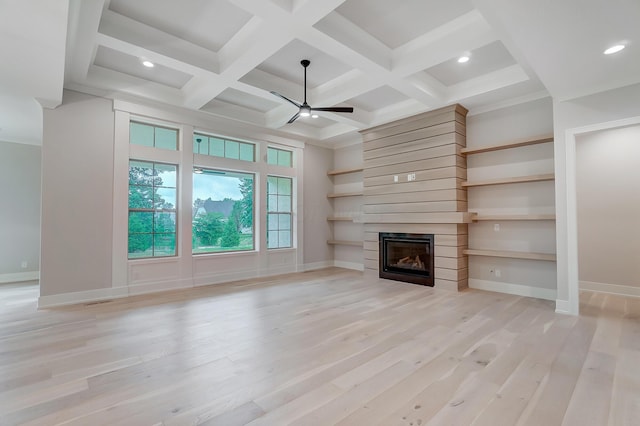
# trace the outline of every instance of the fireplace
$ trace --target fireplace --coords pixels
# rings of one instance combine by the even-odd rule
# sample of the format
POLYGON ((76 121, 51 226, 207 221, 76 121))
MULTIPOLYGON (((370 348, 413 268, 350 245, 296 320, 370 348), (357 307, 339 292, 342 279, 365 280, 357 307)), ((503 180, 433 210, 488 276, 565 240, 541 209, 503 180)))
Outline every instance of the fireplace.
POLYGON ((434 286, 434 280, 433 273, 434 269, 433 242, 434 238, 433 234, 395 233, 379 233, 379 277, 394 280, 429 286, 434 286))

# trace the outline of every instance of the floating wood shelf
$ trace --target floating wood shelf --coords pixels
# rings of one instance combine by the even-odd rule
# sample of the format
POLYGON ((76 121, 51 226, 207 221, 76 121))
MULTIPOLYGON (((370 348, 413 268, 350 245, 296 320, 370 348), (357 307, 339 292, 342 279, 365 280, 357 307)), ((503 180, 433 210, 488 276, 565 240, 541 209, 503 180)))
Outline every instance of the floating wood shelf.
POLYGON ((327 217, 327 221, 347 221, 352 222, 354 218, 350 217, 327 217))
POLYGON ((553 174, 546 174, 542 175, 538 175, 515 177, 508 178, 489 180, 472 182, 468 181, 461 182, 463 187, 484 186, 493 185, 508 184, 528 182, 533 182, 554 180, 555 178, 553 174))
POLYGON ((533 260, 552 261, 556 261, 556 255, 554 254, 527 252, 510 251, 492 250, 470 249, 463 250, 463 254, 469 255, 482 256, 494 257, 509 258, 533 260))
POLYGON ((504 144, 498 144, 475 148, 463 148, 461 151, 462 154, 472 154, 495 151, 500 150, 506 149, 526 146, 551 142, 554 140, 553 136, 549 136, 544 138, 515 142, 504 144))
POLYGON ((327 198, 338 198, 343 197, 362 196, 363 194, 362 190, 357 192, 335 193, 331 193, 327 195, 327 198))
POLYGON ((489 214, 485 215, 476 215, 472 217, 472 221, 534 221, 538 221, 555 220, 556 218, 555 214, 525 214, 503 215, 494 215, 489 214))
POLYGON ((336 240, 329 240, 328 239, 327 244, 332 245, 345 245, 350 246, 363 247, 363 242, 361 241, 356 241, 336 240))
POLYGON ((330 170, 327 173, 328 176, 332 176, 346 174, 359 172, 363 171, 363 167, 359 167, 355 168, 330 170))

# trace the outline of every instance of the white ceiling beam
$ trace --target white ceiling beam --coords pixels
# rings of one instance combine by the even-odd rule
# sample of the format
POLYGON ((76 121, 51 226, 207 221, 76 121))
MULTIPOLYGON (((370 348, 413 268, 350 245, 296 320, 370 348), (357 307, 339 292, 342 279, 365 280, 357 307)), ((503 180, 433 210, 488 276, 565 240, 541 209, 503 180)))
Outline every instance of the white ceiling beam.
POLYGON ((175 69, 186 73, 194 74, 195 71, 186 71, 197 69, 213 73, 218 73, 220 67, 217 53, 132 19, 109 10, 103 13, 99 31, 103 34, 128 43, 133 46, 139 46, 151 52, 155 52, 166 58, 172 58, 175 69))
POLYGON ((265 20, 260 17, 253 17, 220 49, 219 54, 222 73, 239 78, 261 63, 289 42, 291 41, 292 37, 291 31, 284 25, 278 25, 269 20, 265 20))
POLYGON ((182 105, 187 108, 194 109, 199 109, 205 105, 221 93, 228 87, 228 83, 218 76, 214 77, 207 75, 201 75, 192 77, 182 88, 183 100, 182 105))
POLYGON ((344 102, 345 100, 353 98, 369 91, 373 88, 378 87, 385 82, 381 80, 374 80, 368 75, 357 69, 354 69, 346 73, 309 91, 310 98, 317 100, 327 105, 335 105, 344 102))
POLYGON ((393 72, 399 76, 407 76, 431 67, 497 40, 495 33, 478 12, 474 10, 437 28, 432 31, 397 48, 393 52, 393 72))
POLYGON ((295 106, 286 104, 283 104, 265 113, 265 125, 270 128, 276 129, 284 126, 287 122, 297 111, 295 106))
POLYGON ((100 88, 107 92, 111 91, 113 95, 118 92, 122 92, 132 95, 149 99, 167 104, 176 105, 180 105, 182 101, 182 96, 180 91, 162 84, 157 83, 101 67, 92 65, 86 79, 79 85, 87 85, 100 88), (123 84, 126 86, 126 90, 122 89, 123 84))
POLYGON ((338 13, 334 12, 317 24, 315 28, 324 33, 330 35, 353 51, 356 52, 374 62, 381 67, 387 70, 391 70, 392 51, 385 45, 377 39, 338 13))
POLYGON ((79 82, 84 80, 95 57, 96 45, 95 41, 100 22, 101 15, 105 6, 105 0, 71 0, 69 4, 69 26, 67 32, 67 45, 65 59, 65 84, 71 81, 75 81, 79 82))
POLYGON ((449 92, 448 103, 453 103, 462 99, 489 92, 516 84, 528 81, 529 78, 526 72, 517 64, 465 81, 449 87, 449 92))
POLYGON ((205 75, 216 76, 215 74, 207 72, 201 68, 191 65, 166 55, 114 37, 100 33, 96 34, 96 45, 105 47, 136 57, 143 57, 157 64, 191 75, 205 75))
POLYGON ((328 139, 342 135, 346 133, 357 131, 360 127, 355 127, 341 123, 337 123, 322 129, 321 128, 319 140, 324 140, 328 139))
POLYGON ((303 24, 311 26, 315 24, 333 12, 333 11, 347 0, 324 0, 320 1, 316 0, 297 0, 294 5, 292 16, 294 20, 303 24))
POLYGON ((405 81, 415 87, 415 89, 428 94, 433 98, 440 99, 444 99, 446 96, 447 88, 441 82, 425 72, 419 72, 412 75, 405 77, 405 81))
POLYGON ((363 110, 358 109, 354 109, 354 113, 343 113, 321 112, 319 114, 334 121, 356 128, 360 128, 369 126, 371 122, 371 113, 363 110))
POLYGON ((409 99, 404 101, 382 108, 373 113, 373 118, 371 122, 372 127, 377 125, 386 123, 395 120, 414 115, 425 111, 424 104, 413 99, 409 99))
POLYGON ((254 69, 249 73, 245 75, 242 79, 247 86, 251 86, 254 90, 258 90, 262 91, 265 98, 278 101, 276 102, 283 102, 269 92, 273 90, 293 100, 302 102, 303 86, 258 69, 254 69))
POLYGON ((261 112, 237 105, 236 105, 220 101, 216 102, 213 102, 213 105, 208 105, 206 109, 201 110, 221 117, 223 117, 260 126, 265 126, 265 120, 264 116, 261 112))

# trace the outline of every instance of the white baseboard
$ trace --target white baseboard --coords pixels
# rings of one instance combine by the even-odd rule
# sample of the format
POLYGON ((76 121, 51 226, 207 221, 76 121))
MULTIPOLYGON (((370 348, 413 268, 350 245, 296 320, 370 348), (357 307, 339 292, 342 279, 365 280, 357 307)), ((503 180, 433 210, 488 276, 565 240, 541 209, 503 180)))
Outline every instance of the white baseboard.
POLYGON ((39 275, 40 275, 39 271, 30 271, 32 272, 27 272, 4 274, 0 274, 0 283, 8 283, 30 281, 39 280, 39 275))
POLYGON ((556 300, 556 295, 557 291, 554 289, 548 289, 509 283, 475 279, 469 278, 469 287, 471 288, 483 290, 503 293, 549 300, 556 300))
POLYGON ((193 280, 189 278, 190 279, 172 279, 159 281, 155 281, 136 284, 130 284, 128 287, 128 295, 130 296, 174 290, 178 290, 193 287, 193 280))
POLYGON ((107 288, 60 294, 47 296, 40 296, 38 300, 38 309, 77 304, 121 298, 129 296, 129 291, 127 287, 118 287, 116 288, 107 288))
POLYGON ((593 282, 587 281, 579 281, 579 286, 580 290, 588 290, 596 292, 605 293, 623 296, 640 297, 640 287, 636 287, 621 285, 614 284, 593 282))
POLYGON ((307 272, 305 271, 310 271, 327 268, 335 266, 334 265, 334 261, 325 261, 321 262, 318 262, 303 264, 300 269, 300 271, 307 272))
POLYGON ((211 274, 185 279, 174 279, 158 281, 146 281, 118 287, 100 289, 46 296, 40 296, 38 303, 39 308, 46 308, 121 298, 129 296, 154 293, 172 290, 176 290, 224 283, 241 280, 285 274, 300 271, 308 271, 335 266, 363 271, 363 265, 349 262, 326 261, 307 264, 297 268, 293 265, 285 265, 259 270, 255 269, 226 273, 211 274))
POLYGON ((360 271, 364 271, 364 265, 360 263, 339 261, 335 260, 333 266, 342 268, 355 270, 360 271))
POLYGON ((556 299, 556 307, 555 311, 556 313, 572 315, 576 315, 576 313, 571 312, 570 304, 568 300, 556 299))

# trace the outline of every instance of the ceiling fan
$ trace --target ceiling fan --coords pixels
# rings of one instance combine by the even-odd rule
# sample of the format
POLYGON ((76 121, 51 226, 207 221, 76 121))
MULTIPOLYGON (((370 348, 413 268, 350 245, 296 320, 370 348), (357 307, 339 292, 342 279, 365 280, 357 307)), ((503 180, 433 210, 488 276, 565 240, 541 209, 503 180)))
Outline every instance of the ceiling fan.
POLYGON ((305 59, 300 62, 304 69, 304 100, 302 104, 292 100, 274 91, 269 92, 274 95, 283 99, 299 108, 299 110, 287 123, 289 124, 294 122, 299 116, 307 117, 316 111, 321 111, 345 113, 352 113, 354 109, 351 107, 320 107, 312 108, 307 102, 307 68, 310 64, 309 60, 305 59))

